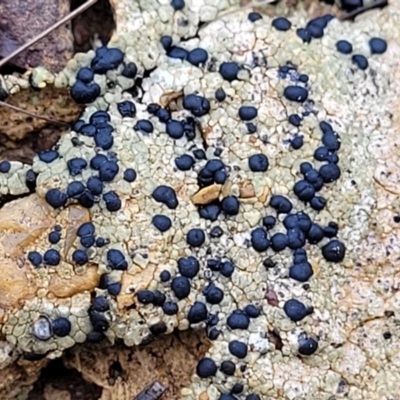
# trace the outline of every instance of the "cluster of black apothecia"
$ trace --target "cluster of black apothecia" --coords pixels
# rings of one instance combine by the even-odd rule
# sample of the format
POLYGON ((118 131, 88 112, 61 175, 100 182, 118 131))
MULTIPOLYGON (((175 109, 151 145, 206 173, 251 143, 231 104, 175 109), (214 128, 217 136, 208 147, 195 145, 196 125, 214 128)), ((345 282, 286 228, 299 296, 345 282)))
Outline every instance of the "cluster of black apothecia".
MULTIPOLYGON (((305 283, 313 277, 313 269, 304 248, 306 244, 316 245, 326 238, 330 240, 321 248, 322 256, 329 262, 340 263, 345 256, 345 245, 337 239, 338 227, 334 220, 326 226, 320 226, 305 212, 292 212, 292 202, 288 196, 273 195, 265 210, 270 210, 251 233, 251 245, 259 254, 271 249, 278 253, 288 248, 293 251, 293 261, 287 273, 291 279, 305 283), (269 231, 275 226, 278 216, 283 221, 284 231, 270 235, 269 231)), ((79 157, 67 161, 70 177, 80 176, 83 170, 90 169, 93 175, 85 182, 72 180, 65 189, 52 188, 45 194, 46 201, 57 210, 75 201, 88 209, 102 200, 109 212, 119 212, 122 203, 117 192, 106 189, 108 183, 114 180, 121 168, 117 154, 113 152, 114 130, 107 111, 96 111, 87 121, 79 120, 72 126, 77 135, 72 141, 74 145, 79 145, 78 135, 92 137, 98 152, 91 160, 79 157)), ((322 144, 315 150, 314 159, 322 164, 318 169, 308 162, 301 163, 300 172, 303 178, 295 183, 292 192, 298 199, 317 211, 324 209, 326 201, 320 193, 324 187, 339 179, 341 174, 339 163, 340 138, 330 123, 324 121, 319 124, 322 144)), ((159 275, 160 282, 171 290, 175 297, 170 299, 160 290, 142 290, 135 294, 139 302, 161 308, 166 315, 178 314, 177 300, 188 298, 191 291, 191 281, 203 269, 208 269, 226 278, 235 274, 234 261, 210 257, 204 266, 195 256, 177 259, 176 275, 166 270, 159 275)), ((153 131, 152 117, 166 125, 166 132, 174 141, 184 136, 190 141, 196 137, 197 119, 210 111, 210 101, 199 94, 189 94, 183 98, 183 107, 192 115, 180 120, 174 119, 168 109, 154 103, 147 106, 149 118, 138 120, 133 128, 145 135, 151 135, 153 131)), ((90 67, 81 68, 71 91, 72 98, 78 103, 92 103, 100 94, 100 86, 94 82, 94 74, 104 74, 123 65, 122 75, 135 80, 137 68, 134 63, 124 64, 124 53, 117 48, 98 48, 90 67)), ((214 184, 223 184, 229 177, 230 168, 219 158, 224 148, 216 148, 212 159, 207 159, 205 149, 197 148, 175 159, 176 168, 181 171, 191 171, 197 162, 205 163, 198 173, 198 184, 200 188, 214 184)), ((88 251, 92 246, 106 247, 106 263, 109 270, 127 270, 128 264, 123 253, 111 246, 109 239, 96 236, 95 226, 90 222, 82 225, 77 232, 81 245, 72 255, 72 262, 81 266, 89 261, 88 251)), ((279 77, 289 82, 282 94, 287 101, 305 104, 303 113, 289 115, 289 123, 298 128, 311 112, 307 104, 310 89, 308 75, 299 72, 292 64, 280 66, 277 72, 279 77)), ((218 317, 209 312, 207 306, 221 303, 225 292, 210 281, 203 291, 206 302, 197 301, 188 309, 187 318, 190 324, 205 322, 208 338, 216 341, 221 335, 218 317)), ((229 350, 233 358, 225 360, 219 365, 210 357, 203 358, 197 365, 197 375, 202 378, 214 377, 218 369, 227 376, 235 375, 236 360, 244 360, 249 350, 247 344, 239 340, 231 340, 229 350)), ((241 207, 239 198, 232 195, 198 208, 199 216, 211 222, 237 215, 241 207)), ((104 313, 110 308, 106 294, 93 298, 89 314, 93 329, 86 340, 93 342, 101 341, 110 325, 104 313)), ((204 69, 210 56, 201 47, 188 51, 174 43, 170 36, 164 36, 159 39, 168 57, 181 59, 204 69)), ((230 330, 245 330, 262 312, 260 306, 250 304, 233 312, 226 318, 226 327, 230 330)), ((305 44, 322 37, 333 16, 327 15, 312 20, 303 28, 296 31, 305 44)), ((205 243, 207 234, 211 240, 218 240, 224 233, 222 227, 214 225, 208 232, 198 227, 191 227, 186 236, 187 245, 192 249, 201 247, 205 243)), ((173 211, 180 206, 175 190, 164 181, 152 193, 153 200, 173 211)), ((61 259, 59 252, 52 247, 41 254, 35 250, 26 255, 34 267, 57 267, 61 259)), ((289 299, 284 306, 284 313, 294 322, 299 322, 314 311, 296 299, 289 299)), ((256 133, 257 108, 249 105, 240 107, 238 117, 245 125, 249 135, 256 133)), ((219 60, 219 72, 224 80, 231 82, 237 79, 242 66, 228 60, 219 60)), ((252 154, 248 159, 249 170, 259 174, 268 174, 269 160, 265 154, 252 154)), ((311 356, 318 348, 318 339, 304 334, 299 339, 298 353, 302 356, 311 356)), ((220 400, 236 400, 240 395, 249 400, 261 399, 258 394, 243 392, 244 386, 237 382, 228 393, 221 394, 220 400)), ((111 296, 117 296, 122 288, 120 282, 114 282, 104 273, 99 286, 111 296)), ((167 215, 157 214, 152 217, 152 224, 161 232, 167 232, 174 224, 167 215)), ((131 100, 118 103, 118 110, 123 118, 136 116, 136 106, 131 100)), ((71 328, 69 321, 64 318, 53 321, 53 334, 67 335, 71 328)), ((372 54, 381 54, 387 50, 386 41, 372 37, 369 43, 372 54)), ((39 153, 40 160, 48 164, 63 156, 55 149, 39 153)), ((277 18, 271 23, 274 29, 286 32, 293 26, 287 18, 277 18)), ((368 60, 360 54, 354 54, 350 60, 360 69, 368 69, 368 60)), ((353 54, 352 44, 341 39, 336 45, 337 51, 344 54, 353 54)), ((134 169, 128 168, 123 171, 123 178, 129 183, 141 178, 134 169)), ((57 226, 48 234, 49 244, 57 244, 62 227, 57 226)), ((303 146, 303 137, 297 133, 290 141, 295 151, 303 146)), ((167 330, 165 323, 161 322, 149 328, 154 336, 167 330)), ((215 88, 215 99, 222 104, 227 96, 222 88, 215 88)), ((185 8, 184 0, 175 0, 170 3, 176 10, 185 8)), ((0 173, 8 173, 11 164, 4 160, 0 165, 0 173)), ((253 12, 247 16, 252 23, 263 19, 260 14, 253 12)), ((263 267, 269 268, 273 265, 267 257, 263 267)))

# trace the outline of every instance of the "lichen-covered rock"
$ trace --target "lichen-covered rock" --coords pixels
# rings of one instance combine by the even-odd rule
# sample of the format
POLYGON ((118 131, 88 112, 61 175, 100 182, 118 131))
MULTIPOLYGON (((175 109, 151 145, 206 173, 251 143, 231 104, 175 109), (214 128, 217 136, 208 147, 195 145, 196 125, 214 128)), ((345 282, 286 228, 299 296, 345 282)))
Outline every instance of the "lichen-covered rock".
MULTIPOLYGON (((398 32, 400 9, 397 1, 382 10, 366 14, 354 22, 341 22, 328 15, 308 22, 301 12, 278 24, 267 16, 250 16, 243 10, 223 15, 236 2, 185 2, 154 1, 114 2, 118 33, 107 47, 76 56, 54 82, 87 92, 90 103, 79 120, 52 151, 39 154, 31 168, 12 162, 0 171, 2 194, 36 193, 5 205, 0 211, 0 253, 4 269, 0 283, 1 324, 3 338, 28 358, 57 357, 77 343, 108 341, 112 344, 121 341, 129 347, 152 343, 155 337, 178 330, 205 329, 211 345, 179 395, 180 399, 351 399, 389 399, 398 397, 400 381, 397 284, 399 249, 398 155, 399 63, 398 32), (349 56, 339 52, 335 43, 346 39, 354 49, 349 56), (37 176, 34 188, 26 186, 22 175, 30 169, 37 176)), ((133 392, 116 385, 117 398, 129 398, 133 392)))

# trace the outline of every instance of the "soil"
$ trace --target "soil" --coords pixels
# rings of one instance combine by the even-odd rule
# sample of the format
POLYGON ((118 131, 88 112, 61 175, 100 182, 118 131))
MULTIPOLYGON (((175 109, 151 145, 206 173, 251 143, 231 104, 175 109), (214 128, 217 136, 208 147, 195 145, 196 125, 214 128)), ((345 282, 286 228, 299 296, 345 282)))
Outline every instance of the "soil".
POLYGON ((102 389, 94 384, 85 381, 80 373, 74 369, 67 369, 64 365, 62 359, 57 359, 50 362, 47 367, 43 369, 39 379, 32 390, 29 395, 28 400, 67 400, 71 399, 88 400, 96 400, 101 397, 102 389))

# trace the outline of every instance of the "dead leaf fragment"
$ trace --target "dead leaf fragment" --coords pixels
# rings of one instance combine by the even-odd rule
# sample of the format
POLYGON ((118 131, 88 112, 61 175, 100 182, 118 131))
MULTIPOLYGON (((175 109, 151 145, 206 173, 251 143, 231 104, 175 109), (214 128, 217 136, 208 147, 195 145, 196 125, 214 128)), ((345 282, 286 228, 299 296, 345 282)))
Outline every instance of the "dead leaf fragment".
POLYGON ((223 197, 227 197, 231 195, 232 193, 232 182, 228 180, 223 184, 221 191, 221 196, 223 197))
POLYGON ((209 400, 209 397, 206 391, 205 391, 201 393, 199 397, 199 400, 209 400))
POLYGON ((198 205, 205 205, 210 203, 213 201, 217 200, 221 191, 221 185, 215 184, 211 185, 204 188, 191 197, 193 204, 198 205))
POLYGON ((270 191, 269 187, 267 186, 265 186, 262 193, 258 198, 258 199, 261 203, 265 203, 268 197, 268 195, 270 191))

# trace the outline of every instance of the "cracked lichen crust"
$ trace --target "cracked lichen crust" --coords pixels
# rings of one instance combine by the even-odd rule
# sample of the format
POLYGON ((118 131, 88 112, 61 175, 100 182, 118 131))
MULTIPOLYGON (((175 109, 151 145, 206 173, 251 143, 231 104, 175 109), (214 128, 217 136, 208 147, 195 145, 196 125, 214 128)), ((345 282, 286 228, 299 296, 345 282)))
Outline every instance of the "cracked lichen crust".
MULTIPOLYGON (((155 336, 188 329, 205 329, 211 345, 178 398, 185 399, 396 399, 400 389, 397 276, 399 250, 398 153, 399 44, 397 40, 400 12, 398 2, 348 24, 326 16, 310 25, 302 13, 291 16, 289 30, 273 29, 271 17, 249 18, 247 10, 223 14, 234 3, 186 1, 184 9, 174 11, 169 2, 141 1, 115 4, 117 32, 108 47, 74 57, 55 82, 70 87, 73 98, 93 100, 70 132, 65 134, 54 149, 40 154, 29 169, 37 176, 35 194, 4 205, 0 214, 0 239, 3 274, 0 284, 3 338, 30 359, 58 357, 75 343, 122 340, 127 347, 150 343, 155 336), (369 66, 364 70, 358 59, 337 52, 336 44, 340 39, 352 42, 354 55, 366 57, 369 66), (371 37, 383 38, 388 48, 378 47, 371 47, 371 37), (298 30, 306 27, 314 35, 309 43, 298 30), (319 24, 323 25, 323 37, 318 37, 319 24)), ((29 192, 18 172, 29 168, 13 162, 0 173, 2 195, 29 192)))

